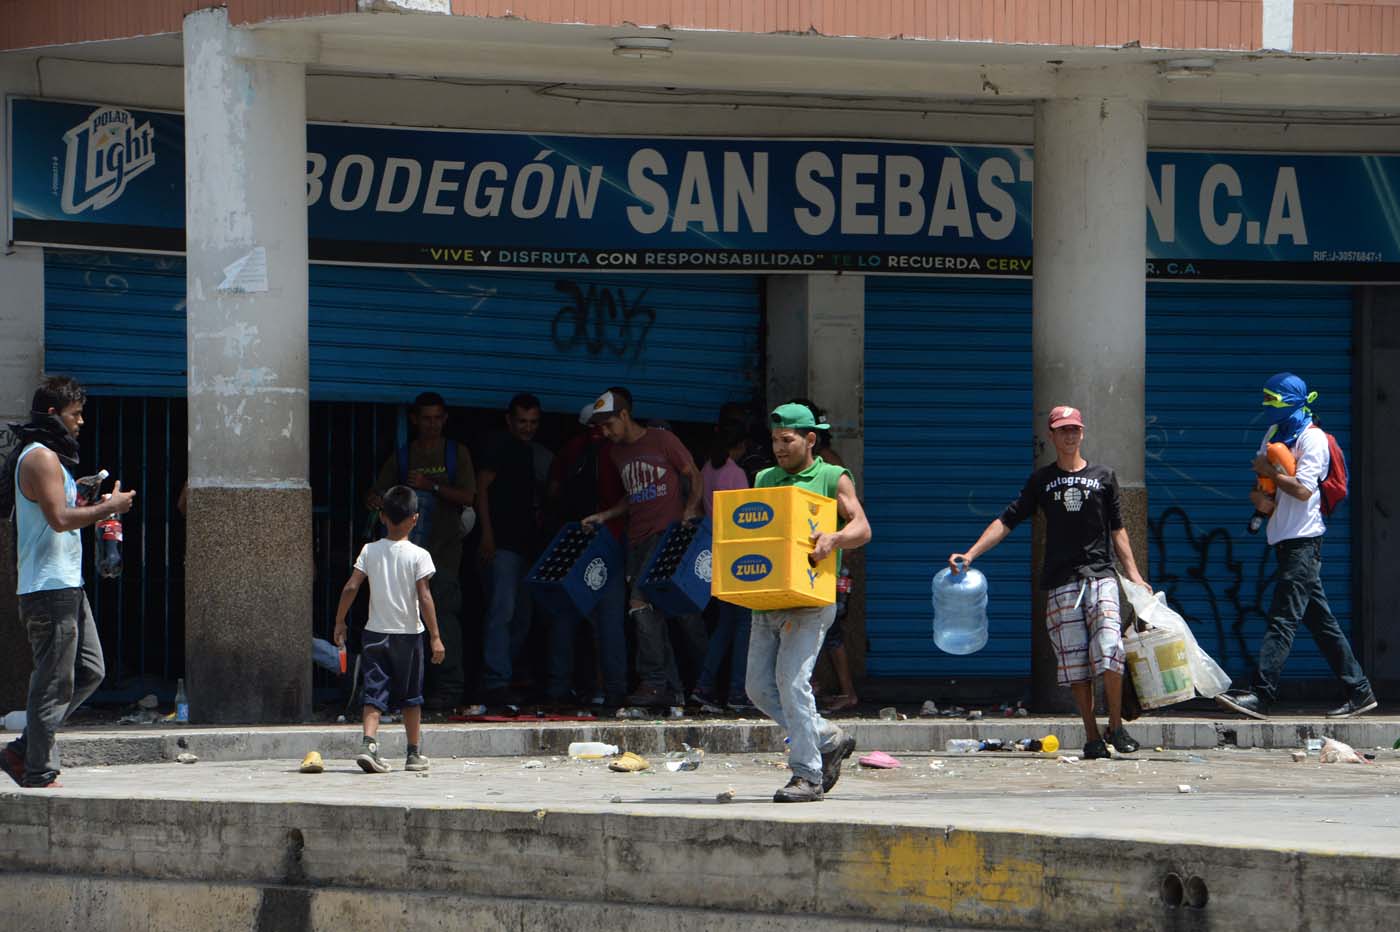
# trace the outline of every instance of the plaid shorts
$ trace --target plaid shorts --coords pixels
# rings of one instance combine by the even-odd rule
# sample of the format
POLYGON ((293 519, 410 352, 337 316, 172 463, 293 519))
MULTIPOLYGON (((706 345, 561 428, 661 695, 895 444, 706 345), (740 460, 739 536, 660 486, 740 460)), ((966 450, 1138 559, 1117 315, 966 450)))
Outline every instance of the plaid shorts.
POLYGON ((1047 627, 1057 661, 1057 682, 1062 686, 1089 681, 1095 676, 1110 671, 1122 674, 1125 669, 1125 650, 1122 638, 1117 579, 1109 578, 1076 580, 1049 591, 1047 610, 1047 627))

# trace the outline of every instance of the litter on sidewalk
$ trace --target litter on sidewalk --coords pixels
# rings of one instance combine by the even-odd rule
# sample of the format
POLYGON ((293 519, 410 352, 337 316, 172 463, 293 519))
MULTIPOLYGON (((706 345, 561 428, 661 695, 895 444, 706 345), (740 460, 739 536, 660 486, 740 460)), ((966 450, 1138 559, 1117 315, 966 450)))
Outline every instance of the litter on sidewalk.
POLYGON ((321 774, 324 770, 324 765, 322 757, 318 752, 313 750, 307 753, 302 760, 299 766, 299 772, 305 774, 321 774))
POLYGON ((878 769, 895 769, 903 766, 900 761, 884 752, 880 751, 873 751, 859 758, 858 763, 863 767, 878 769))
POLYGON ((698 769, 703 761, 704 750, 696 748, 691 748, 687 746, 685 752, 679 756, 674 756, 665 762, 666 769, 670 772, 690 772, 698 769))
POLYGON ((636 773, 650 769, 651 765, 648 760, 632 752, 628 751, 609 763, 609 769, 616 772, 636 773))
POLYGON ((1321 748, 1320 763, 1343 763, 1364 764, 1369 763, 1349 745, 1331 738, 1325 738, 1321 748))

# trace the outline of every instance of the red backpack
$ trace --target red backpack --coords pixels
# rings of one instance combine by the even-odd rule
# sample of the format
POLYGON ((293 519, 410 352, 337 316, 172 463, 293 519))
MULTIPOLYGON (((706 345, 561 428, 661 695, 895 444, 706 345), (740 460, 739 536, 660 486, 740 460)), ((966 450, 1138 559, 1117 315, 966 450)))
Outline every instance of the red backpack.
MULTIPOLYGON (((1329 448, 1329 467, 1326 475, 1319 484, 1319 490, 1321 494, 1321 509, 1324 516, 1330 517, 1348 495, 1348 474, 1344 455, 1338 442, 1332 434, 1323 429, 1329 448)), ((1313 428, 1322 430, 1318 425, 1312 424, 1313 428)))

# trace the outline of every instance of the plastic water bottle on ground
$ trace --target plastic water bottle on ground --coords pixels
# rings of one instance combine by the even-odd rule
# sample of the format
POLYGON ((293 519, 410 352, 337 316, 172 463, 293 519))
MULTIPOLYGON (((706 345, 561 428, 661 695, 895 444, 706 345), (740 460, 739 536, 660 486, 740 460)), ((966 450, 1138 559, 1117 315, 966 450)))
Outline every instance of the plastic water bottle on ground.
POLYGON ((979 571, 963 564, 960 572, 955 573, 949 568, 945 568, 935 575, 932 582, 932 603, 934 612, 933 637, 936 645, 945 652, 957 655, 971 654, 981 649, 988 641, 988 621, 986 612, 988 597, 986 577, 979 571))
POLYGON ((591 741, 573 742, 568 746, 568 757, 575 759, 590 759, 595 760, 619 755, 619 747, 601 742, 591 741))
POLYGON ((982 741, 978 739, 958 738, 960 739, 949 739, 945 745, 945 750, 949 753, 973 753, 977 752, 981 749, 982 741))
POLYGON ((177 688, 175 696, 176 716, 176 721, 182 723, 188 723, 189 719, 189 705, 183 678, 177 679, 177 688))

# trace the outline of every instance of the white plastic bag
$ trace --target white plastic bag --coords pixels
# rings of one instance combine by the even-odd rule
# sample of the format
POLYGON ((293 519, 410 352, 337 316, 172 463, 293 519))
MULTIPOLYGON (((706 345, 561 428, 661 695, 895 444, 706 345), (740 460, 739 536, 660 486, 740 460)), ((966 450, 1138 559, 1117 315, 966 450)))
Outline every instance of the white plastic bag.
POLYGON ((1231 681, 1221 667, 1199 646, 1188 624, 1177 612, 1167 605, 1165 593, 1161 592, 1153 593, 1147 588, 1130 581, 1120 575, 1120 583, 1138 619, 1149 627, 1163 628, 1185 636, 1188 642, 1188 662, 1196 690, 1203 697, 1212 698, 1228 689, 1231 681))
POLYGON ((1324 741, 1319 758, 1321 763, 1343 763, 1366 764, 1369 763, 1349 745, 1328 737, 1324 741))

